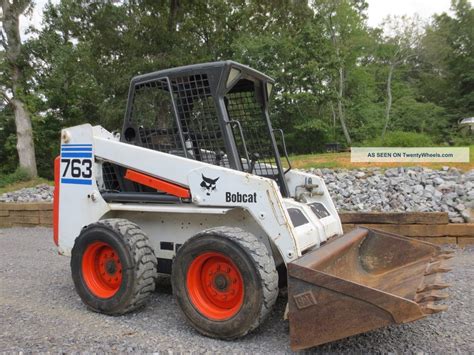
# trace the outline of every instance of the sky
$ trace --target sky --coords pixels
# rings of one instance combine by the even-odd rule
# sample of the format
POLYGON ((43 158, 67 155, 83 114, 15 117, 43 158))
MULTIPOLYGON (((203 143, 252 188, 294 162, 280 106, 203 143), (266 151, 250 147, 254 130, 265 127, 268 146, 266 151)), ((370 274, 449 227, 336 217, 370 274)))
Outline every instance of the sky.
POLYGON ((451 0, 368 0, 369 7, 368 10, 368 24, 373 27, 380 25, 383 19, 389 15, 407 15, 411 16, 417 13, 422 19, 427 20, 432 15, 436 13, 448 12, 451 4, 451 0))
MULTIPOLYGON (((369 7, 368 10, 368 21, 369 25, 374 27, 380 25, 384 18, 390 15, 409 15, 411 16, 418 13, 422 19, 427 19, 435 13, 445 12, 449 11, 451 0, 368 0, 369 7)), ((21 27, 24 33, 30 22, 37 27, 40 27, 42 16, 42 10, 47 1, 48 0, 35 0, 36 6, 30 19, 22 18, 21 21, 21 27)), ((53 3, 58 3, 60 0, 52 0, 53 3)), ((469 1, 474 4, 474 0, 469 1)))

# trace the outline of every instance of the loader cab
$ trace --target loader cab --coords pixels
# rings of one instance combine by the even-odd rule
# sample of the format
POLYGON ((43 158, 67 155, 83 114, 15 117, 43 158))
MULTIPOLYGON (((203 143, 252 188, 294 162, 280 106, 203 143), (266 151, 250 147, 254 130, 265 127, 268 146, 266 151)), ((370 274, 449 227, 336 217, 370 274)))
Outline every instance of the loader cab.
POLYGON ((138 76, 132 79, 129 92, 127 108, 121 138, 123 142, 216 165, 250 173, 273 179, 278 183, 283 196, 290 196, 285 179, 278 147, 268 113, 268 103, 274 82, 271 78, 253 69, 232 61, 224 61, 186 66, 138 76))

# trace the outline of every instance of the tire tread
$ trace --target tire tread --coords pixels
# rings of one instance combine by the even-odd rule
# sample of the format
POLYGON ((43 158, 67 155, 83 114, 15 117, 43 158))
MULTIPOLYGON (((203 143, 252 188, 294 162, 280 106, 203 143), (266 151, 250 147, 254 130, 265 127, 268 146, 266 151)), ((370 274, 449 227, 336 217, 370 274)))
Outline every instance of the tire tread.
POLYGON ((104 225, 121 235, 130 253, 134 260, 136 280, 135 286, 133 291, 133 295, 127 305, 112 314, 119 315, 127 313, 142 307, 155 289, 155 282, 157 275, 157 260, 148 238, 138 226, 134 223, 125 219, 120 219, 104 219, 94 224, 104 225))
POLYGON ((185 243, 192 242, 193 239, 209 235, 213 236, 217 235, 229 239, 238 245, 251 257, 261 279, 261 284, 263 292, 263 300, 261 308, 258 315, 255 319, 254 323, 248 328, 244 334, 239 335, 239 337, 244 336, 258 327, 267 317, 270 313, 276 301, 279 292, 278 285, 278 275, 273 258, 269 253, 265 244, 254 235, 244 230, 237 227, 231 227, 224 226, 207 229, 199 233, 185 243))

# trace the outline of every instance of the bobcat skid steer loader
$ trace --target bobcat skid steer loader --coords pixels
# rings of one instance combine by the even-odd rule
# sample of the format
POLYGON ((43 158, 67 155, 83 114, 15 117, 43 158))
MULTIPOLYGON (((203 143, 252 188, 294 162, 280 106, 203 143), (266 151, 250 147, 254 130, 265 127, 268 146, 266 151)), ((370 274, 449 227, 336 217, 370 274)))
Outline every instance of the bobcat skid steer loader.
POLYGON ((225 61, 174 68, 135 77, 131 82, 122 134, 113 134, 101 127, 87 124, 64 129, 61 138, 61 155, 55 161, 54 240, 61 254, 70 255, 72 275, 78 295, 91 310, 117 316, 142 306, 154 288, 157 273, 170 274, 174 295, 185 317, 196 330, 207 336, 225 339, 241 337, 258 327, 271 311, 281 286, 287 284, 291 347, 295 349, 304 349, 391 324, 409 322, 446 309, 435 302, 447 296, 437 290, 447 287, 440 281, 440 274, 447 271, 445 260, 451 256, 432 244, 361 227, 344 235, 339 217, 323 180, 313 175, 282 166, 281 155, 288 161, 283 132, 272 128, 268 112, 268 102, 274 81, 269 77, 237 62, 225 61))

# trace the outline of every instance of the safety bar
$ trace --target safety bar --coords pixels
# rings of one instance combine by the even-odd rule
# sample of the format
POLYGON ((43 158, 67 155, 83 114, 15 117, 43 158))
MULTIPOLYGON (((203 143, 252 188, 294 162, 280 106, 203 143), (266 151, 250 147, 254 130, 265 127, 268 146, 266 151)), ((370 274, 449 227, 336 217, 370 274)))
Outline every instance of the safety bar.
POLYGON ((285 174, 292 169, 287 150, 286 145, 283 129, 273 129, 273 132, 276 132, 275 131, 279 132, 282 139, 282 146, 284 154, 288 164, 288 169, 285 170, 284 173, 285 174))
POLYGON ((245 139, 240 121, 236 120, 233 120, 226 122, 226 124, 235 125, 238 127, 240 136, 241 136, 244 152, 249 168, 249 173, 252 173, 252 167, 251 160, 250 160, 247 148, 245 139))

